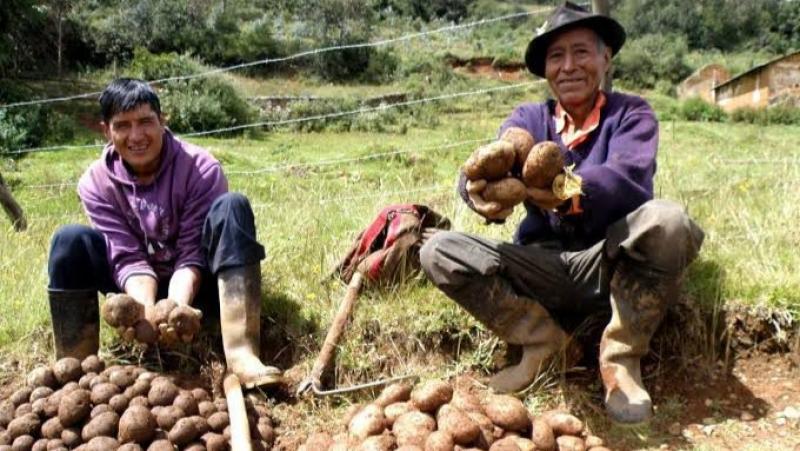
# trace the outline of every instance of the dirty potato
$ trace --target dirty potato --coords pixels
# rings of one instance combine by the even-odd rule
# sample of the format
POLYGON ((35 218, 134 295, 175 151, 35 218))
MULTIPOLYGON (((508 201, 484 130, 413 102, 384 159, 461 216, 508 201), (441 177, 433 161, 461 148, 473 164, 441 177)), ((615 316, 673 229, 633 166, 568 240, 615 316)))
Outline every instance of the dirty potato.
POLYGON ((29 413, 16 418, 10 422, 7 428, 7 432, 11 440, 24 435, 34 435, 39 430, 41 423, 39 417, 35 414, 29 413))
POLYGON ((364 440, 370 436, 380 434, 385 428, 385 418, 383 410, 380 406, 374 404, 370 404, 361 409, 352 419, 349 423, 348 427, 349 433, 360 441, 364 440))
POLYGON ((586 449, 583 439, 579 437, 570 435, 561 435, 556 440, 559 451, 585 451, 586 449))
POLYGON ((381 393, 374 403, 375 404, 383 408, 395 403, 407 401, 410 399, 410 394, 413 388, 411 384, 403 383, 396 383, 386 387, 381 393))
POLYGON ((460 409, 449 404, 445 404, 438 409, 436 420, 437 419, 438 430, 448 433, 456 444, 464 446, 469 444, 478 438, 480 431, 479 426, 465 413, 460 409))
POLYGON ((172 310, 169 315, 168 324, 173 327, 179 337, 180 337, 186 341, 186 337, 193 337, 199 332, 201 325, 201 316, 197 313, 198 311, 186 305, 179 305, 172 310))
POLYGON ((532 433, 531 438, 536 447, 544 451, 550 451, 555 449, 556 442, 554 433, 552 427, 543 419, 537 416, 532 423, 532 433))
POLYGON ((442 405, 449 402, 452 398, 453 392, 451 385, 446 382, 439 380, 433 380, 419 385, 411 392, 411 400, 414 406, 424 412, 433 412, 442 405))
POLYGON ((584 427, 583 422, 576 417, 566 412, 550 411, 542 415, 543 418, 553 430, 554 434, 558 436, 563 435, 568 435, 579 436, 583 430, 584 427))
POLYGON ((82 439, 87 442, 94 438, 103 436, 106 437, 116 437, 118 428, 119 416, 114 412, 109 411, 99 414, 88 422, 83 428, 81 432, 82 439))
POLYGON ((535 141, 531 134, 525 129, 517 127, 509 127, 501 135, 500 139, 511 143, 514 145, 516 160, 514 165, 518 168, 522 168, 535 142, 535 141))
POLYGON ((521 431, 526 430, 530 427, 531 423, 527 410, 520 400, 512 396, 506 395, 488 395, 484 401, 483 406, 487 416, 491 419, 494 424, 508 431, 521 431))
POLYGON ((558 174, 562 172, 565 162, 559 146, 553 142, 549 141, 537 143, 530 152, 523 167, 522 174, 522 179, 527 186, 543 189, 552 189, 553 181, 558 174))
POLYGON ((94 405, 107 404, 113 396, 121 393, 120 389, 117 385, 110 383, 101 383, 94 386, 91 390, 91 401, 94 405))
POLYGON ((387 423, 387 427, 391 427, 393 425, 397 418, 406 413, 417 409, 409 402, 396 402, 385 407, 384 411, 384 415, 387 423))
POLYGON ((81 367, 84 373, 92 373, 90 372, 98 373, 102 372, 105 368, 105 363, 96 355, 90 355, 85 358, 81 363, 81 367))
POLYGON ((210 416, 207 420, 210 428, 214 431, 220 433, 224 431, 229 424, 229 416, 227 412, 216 412, 210 416))
POLYGON ((54 388, 58 385, 53 370, 48 367, 37 367, 29 373, 26 379, 27 385, 31 387, 45 387, 54 388))
POLYGON ((125 411, 120 418, 118 432, 118 438, 121 443, 128 443, 130 442, 143 443, 149 442, 154 436, 156 428, 156 422, 148 408, 141 406, 133 406, 125 411))
POLYGON ((158 406, 159 405, 164 406, 172 404, 175 398, 179 394, 179 390, 175 384, 166 378, 153 379, 147 398, 149 403, 154 406, 158 406))
POLYGON ((472 155, 468 158, 463 167, 463 171, 468 180, 484 180, 491 181, 500 179, 506 176, 512 168, 516 159, 514 147, 512 143, 500 140, 480 147, 474 151, 472 155))
POLYGON ((425 451, 453 451, 455 446, 453 439, 448 433, 439 430, 430 434, 426 440, 424 448, 425 451))
POLYGON ((132 327, 140 320, 144 318, 144 305, 138 302, 133 298, 125 294, 116 294, 108 297, 102 307, 101 312, 103 319, 111 326, 115 328, 120 327, 132 327))
POLYGON ((359 451, 392 451, 395 447, 396 441, 395 437, 390 434, 384 434, 382 435, 372 436, 366 439, 357 449, 359 451))
POLYGON ((168 437, 169 441, 180 446, 186 445, 196 439, 199 435, 193 420, 190 418, 182 418, 176 422, 176 424, 169 430, 168 437))
POLYGON ((58 408, 58 417, 61 423, 65 427, 69 427, 78 424, 88 417, 92 409, 91 404, 91 396, 89 391, 83 389, 79 389, 62 396, 58 408))
POLYGON ((436 429, 436 423, 433 417, 427 414, 417 411, 413 411, 400 416, 395 422, 392 428, 392 431, 396 437, 398 446, 412 445, 420 447, 424 446, 428 436, 436 429))
POLYGON ((515 206, 525 200, 528 194, 525 184, 517 178, 508 177, 504 179, 487 183, 482 194, 483 199, 488 202, 497 202, 505 209, 515 206))
MULTIPOLYGON (((201 440, 204 444, 207 450, 208 451, 226 451, 228 448, 228 443, 222 435, 212 432, 208 432, 201 437, 201 440)), ((317 448, 320 449, 328 449, 326 448, 317 448)))

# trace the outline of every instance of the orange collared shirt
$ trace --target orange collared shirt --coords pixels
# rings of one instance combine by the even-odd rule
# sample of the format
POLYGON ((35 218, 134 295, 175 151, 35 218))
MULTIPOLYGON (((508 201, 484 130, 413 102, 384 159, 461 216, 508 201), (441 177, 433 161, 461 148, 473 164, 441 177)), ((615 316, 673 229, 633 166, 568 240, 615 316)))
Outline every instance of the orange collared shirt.
MULTIPOLYGON (((556 131, 561 137, 562 141, 569 150, 573 150, 582 143, 586 141, 591 133, 598 127, 601 117, 601 109, 606 105, 606 95, 601 91, 599 91, 592 109, 583 124, 582 127, 578 128, 571 117, 562 107, 559 102, 556 106, 554 118, 555 122, 556 131)), ((583 212, 580 203, 580 195, 573 196, 569 210, 564 214, 569 215, 579 214, 583 212)))
POLYGON ((556 132, 561 136, 562 140, 568 149, 572 150, 582 143, 587 140, 590 133, 598 127, 601 116, 601 110, 606 104, 606 97, 602 91, 599 91, 592 109, 583 124, 580 128, 576 127, 575 123, 568 113, 563 109, 560 103, 556 105, 555 112, 555 122, 556 132))

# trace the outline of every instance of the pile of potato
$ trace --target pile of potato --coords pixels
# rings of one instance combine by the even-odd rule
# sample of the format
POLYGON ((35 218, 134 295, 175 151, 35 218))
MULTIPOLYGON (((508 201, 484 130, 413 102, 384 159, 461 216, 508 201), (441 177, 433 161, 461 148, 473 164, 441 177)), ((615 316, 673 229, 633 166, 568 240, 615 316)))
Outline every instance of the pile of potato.
POLYGON ((149 321, 145 320, 144 306, 125 294, 115 294, 108 297, 103 306, 101 314, 106 323, 117 330, 121 337, 127 341, 136 341, 146 344, 160 343, 170 345, 180 341, 189 343, 200 330, 202 316, 200 311, 185 305, 179 305, 171 299, 162 299, 155 304, 154 317, 149 321))
MULTIPOLYGON (((226 401, 222 398, 214 399, 204 388, 182 389, 171 379, 135 366, 107 366, 96 356, 89 356, 81 362, 74 358, 62 358, 51 367, 38 367, 27 376, 27 385, 13 393, 7 400, 0 401, 0 451, 107 450, 134 451, 138 450, 163 451, 172 450, 213 451, 229 449, 230 432, 226 401)), ((269 449, 274 440, 274 433, 266 405, 248 402, 248 415, 256 449, 269 449)))
POLYGON ((389 385, 371 404, 356 407, 346 418, 347 432, 333 435, 328 432, 312 434, 300 448, 301 451, 341 451, 348 450, 371 451, 424 451, 487 450, 494 451, 571 450, 607 451, 599 437, 588 434, 582 421, 566 412, 548 411, 537 416, 528 411, 521 401, 511 396, 487 394, 481 397, 466 391, 454 391, 450 383, 437 380, 413 386, 406 384, 389 385))
POLYGON ((550 141, 535 143, 533 138, 526 130, 516 127, 510 127, 504 131, 500 139, 475 150, 462 167, 467 180, 474 182, 487 183, 481 191, 482 198, 489 203, 495 203, 498 211, 513 207, 526 199, 528 187, 552 190, 557 197, 565 199, 580 191, 580 182, 575 188, 575 175, 565 167, 565 161, 558 145, 550 141), (511 174, 519 174, 518 178, 511 174))

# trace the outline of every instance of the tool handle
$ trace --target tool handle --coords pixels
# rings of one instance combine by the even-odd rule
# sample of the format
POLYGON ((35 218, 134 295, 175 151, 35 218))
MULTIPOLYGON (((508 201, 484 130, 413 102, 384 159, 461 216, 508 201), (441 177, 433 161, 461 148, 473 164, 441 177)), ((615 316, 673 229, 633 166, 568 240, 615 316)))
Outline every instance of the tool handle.
POLYGON ((317 381, 321 380, 322 374, 332 361, 337 347, 348 321, 351 316, 363 282, 363 274, 357 271, 353 275, 347 289, 346 294, 333 320, 324 342, 310 374, 309 379, 313 381, 317 381))
POLYGON ((230 449, 238 451, 253 451, 250 431, 244 399, 239 378, 234 373, 229 373, 223 380, 223 387, 227 402, 231 434, 230 449))

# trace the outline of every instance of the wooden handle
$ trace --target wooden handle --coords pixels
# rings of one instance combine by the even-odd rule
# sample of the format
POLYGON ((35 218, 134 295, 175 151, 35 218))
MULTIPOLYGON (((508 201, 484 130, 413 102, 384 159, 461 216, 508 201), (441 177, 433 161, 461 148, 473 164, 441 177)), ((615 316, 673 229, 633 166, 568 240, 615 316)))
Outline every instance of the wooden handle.
POLYGON ((364 277, 360 272, 356 271, 353 275, 347 289, 346 294, 333 320, 319 354, 311 371, 310 379, 314 381, 319 381, 323 373, 332 361, 337 347, 348 321, 352 314, 364 277))
POLYGON ((230 448, 233 450, 252 451, 252 446, 250 430, 243 395, 239 378, 235 374, 231 373, 226 375, 223 381, 223 386, 227 402, 231 435, 230 448))

